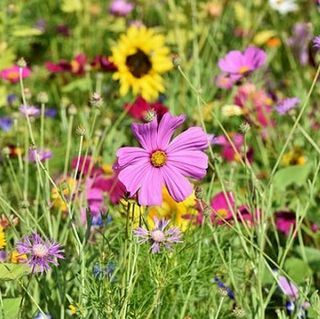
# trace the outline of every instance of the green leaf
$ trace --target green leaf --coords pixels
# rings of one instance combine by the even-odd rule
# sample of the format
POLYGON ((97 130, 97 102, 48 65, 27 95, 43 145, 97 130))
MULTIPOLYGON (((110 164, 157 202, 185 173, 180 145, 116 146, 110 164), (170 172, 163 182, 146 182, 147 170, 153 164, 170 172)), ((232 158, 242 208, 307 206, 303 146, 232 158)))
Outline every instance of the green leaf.
MULTIPOLYGON (((315 271, 320 271, 320 251, 317 249, 310 247, 305 247, 304 246, 303 251, 308 261, 309 266, 315 271)), ((297 251, 302 257, 302 249, 299 247, 297 247, 297 251)))
POLYGON ((91 90, 87 79, 85 78, 80 78, 82 79, 78 79, 71 82, 62 88, 62 90, 64 93, 68 93, 74 91, 74 90, 78 90, 83 92, 91 90))
POLYGON ((0 319, 17 319, 19 314, 19 310, 21 302, 22 297, 17 297, 19 298, 7 298, 2 300, 2 306, 0 302, 0 306, 1 308, 0 315, 0 319))
POLYGON ((25 264, 15 264, 5 263, 1 263, 0 266, 0 281, 6 281, 15 280, 25 275, 29 274, 31 270, 29 266, 25 264))
POLYGON ((13 49, 9 48, 8 48, 3 51, 0 51, 0 70, 1 70, 8 67, 12 66, 12 63, 13 65, 16 58, 15 54, 13 49))
POLYGON ((312 271, 307 263, 301 259, 292 257, 287 259, 285 264, 285 268, 290 277, 298 284, 304 282, 306 278, 312 276, 312 271))
POLYGON ((280 190, 284 190, 287 186, 294 184, 300 186, 306 183, 309 174, 311 169, 311 164, 308 164, 304 165, 299 165, 291 166, 281 169, 277 171, 274 177, 274 187, 280 190))
POLYGON ((82 10, 82 4, 80 0, 64 0, 61 6, 61 10, 64 12, 69 13, 80 11, 82 10))
POLYGON ((42 34, 42 31, 36 28, 32 28, 25 26, 17 26, 13 32, 13 36, 18 37, 26 37, 37 36, 42 34))

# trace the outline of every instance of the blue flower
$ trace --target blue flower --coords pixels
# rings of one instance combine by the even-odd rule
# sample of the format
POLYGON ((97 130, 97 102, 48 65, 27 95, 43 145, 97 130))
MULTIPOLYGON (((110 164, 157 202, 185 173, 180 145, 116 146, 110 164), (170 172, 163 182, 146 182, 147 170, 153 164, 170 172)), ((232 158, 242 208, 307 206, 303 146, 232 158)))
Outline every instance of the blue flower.
POLYGON ((224 289, 227 293, 228 297, 233 300, 235 300, 235 296, 234 293, 231 288, 227 287, 216 275, 212 281, 214 283, 216 283, 219 288, 224 289))
POLYGON ((0 129, 1 129, 6 132, 8 132, 11 128, 13 124, 13 120, 9 117, 5 117, 7 116, 3 117, 0 117, 0 129))

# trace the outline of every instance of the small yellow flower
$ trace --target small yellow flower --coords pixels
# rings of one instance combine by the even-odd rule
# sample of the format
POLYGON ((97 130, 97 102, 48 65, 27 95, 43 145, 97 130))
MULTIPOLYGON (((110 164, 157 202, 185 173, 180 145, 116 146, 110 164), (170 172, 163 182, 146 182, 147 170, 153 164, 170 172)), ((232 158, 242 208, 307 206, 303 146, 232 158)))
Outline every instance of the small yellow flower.
POLYGON ((16 251, 12 251, 11 256, 11 263, 17 264, 24 263, 27 261, 27 255, 25 254, 20 254, 18 251, 14 250, 16 251))
POLYGON ((281 162, 284 166, 297 165, 303 165, 305 164, 307 159, 306 158, 303 154, 301 149, 297 147, 295 147, 295 148, 284 154, 282 158, 281 162))
POLYGON ((77 313, 77 307, 74 305, 70 304, 69 307, 68 306, 71 315, 76 315, 77 313))
POLYGON ((60 194, 62 193, 64 197, 68 200, 68 197, 75 191, 76 187, 76 180, 70 177, 69 177, 59 184, 59 189, 55 187, 51 191, 51 195, 53 206, 63 212, 67 212, 67 205, 64 199, 63 198, 60 194))
POLYGON ((240 106, 236 105, 223 105, 221 111, 222 111, 222 115, 225 117, 239 116, 243 114, 243 110, 240 106))
POLYGON ((125 96, 131 88, 134 95, 140 95, 148 101, 157 99, 159 94, 165 91, 162 74, 168 71, 173 67, 171 59, 169 55, 170 51, 164 44, 165 40, 164 36, 155 33, 154 29, 149 29, 144 26, 139 27, 135 26, 131 26, 125 35, 122 35, 117 45, 112 48, 112 62, 117 66, 117 70, 113 76, 113 80, 120 80, 120 95, 125 96))
POLYGON ((148 226, 154 226, 153 218, 156 217, 159 219, 171 219, 171 225, 179 227, 183 231, 189 228, 193 220, 192 219, 198 212, 196 208, 196 198, 194 193, 182 202, 176 202, 170 195, 167 189, 163 187, 163 202, 161 206, 154 206, 150 208, 147 219, 148 226))
POLYGON ((0 226, 0 249, 3 249, 6 245, 6 237, 2 226, 0 226))

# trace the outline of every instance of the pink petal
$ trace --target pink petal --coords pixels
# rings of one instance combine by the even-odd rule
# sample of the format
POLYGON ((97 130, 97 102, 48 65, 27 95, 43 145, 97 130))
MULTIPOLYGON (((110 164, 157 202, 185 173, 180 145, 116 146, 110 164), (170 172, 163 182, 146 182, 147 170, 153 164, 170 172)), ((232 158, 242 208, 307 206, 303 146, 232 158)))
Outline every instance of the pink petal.
POLYGON ((122 147, 117 151, 118 163, 120 167, 121 167, 125 166, 129 164, 132 165, 138 162, 140 163, 149 161, 149 153, 144 149, 137 147, 122 147))
POLYGON ((176 128, 177 129, 185 120, 185 116, 183 115, 177 116, 173 116, 169 113, 165 113, 162 118, 159 124, 158 128, 157 145, 159 149, 165 149, 169 143, 172 136, 176 128))
POLYGON ((149 169, 152 168, 151 164, 147 163, 136 163, 138 164, 131 165, 121 170, 118 176, 119 180, 124 184, 127 190, 130 194, 131 196, 135 194, 141 186, 143 182, 145 176, 148 172, 149 169))
POLYGON ((209 139, 207 134, 199 127, 192 127, 190 128, 179 135, 170 143, 167 149, 167 153, 170 154, 170 152, 176 152, 186 150, 202 150, 206 149, 209 145, 209 139))
POLYGON ((185 151, 174 152, 170 153, 168 157, 168 164, 172 165, 180 171, 183 175, 187 177, 191 177, 197 179, 202 179, 206 174, 206 170, 208 166, 208 156, 201 151, 191 151, 183 150, 185 151))
POLYGON ((154 120, 148 123, 142 124, 132 124, 132 131, 136 138, 144 149, 150 152, 151 152, 157 149, 157 130, 158 126, 157 119, 156 117, 154 120))
POLYGON ((220 192, 214 196, 211 201, 211 207, 212 207, 214 211, 218 211, 220 209, 225 209, 229 212, 230 211, 228 203, 229 202, 231 206, 231 208, 233 208, 235 203, 234 198, 232 192, 227 192, 226 195, 222 192, 220 192))
POLYGON ((145 177, 141 186, 138 196, 139 203, 140 205, 149 206, 161 205, 162 203, 162 188, 164 183, 163 180, 161 169, 157 168, 155 168, 151 166, 145 174, 145 177))
POLYGON ((279 276, 278 281, 279 286, 284 294, 295 299, 297 299, 299 295, 298 288, 292 283, 287 280, 286 277, 282 276, 279 276))
POLYGON ((230 51, 225 57, 220 59, 218 63, 220 70, 229 73, 238 73, 240 68, 243 64, 242 62, 243 58, 243 56, 241 52, 236 50, 234 51, 230 51))
POLYGON ((161 168, 165 184, 171 196, 178 202, 180 202, 184 200, 189 196, 192 194, 192 187, 189 181, 176 169, 170 165, 166 165, 161 168))

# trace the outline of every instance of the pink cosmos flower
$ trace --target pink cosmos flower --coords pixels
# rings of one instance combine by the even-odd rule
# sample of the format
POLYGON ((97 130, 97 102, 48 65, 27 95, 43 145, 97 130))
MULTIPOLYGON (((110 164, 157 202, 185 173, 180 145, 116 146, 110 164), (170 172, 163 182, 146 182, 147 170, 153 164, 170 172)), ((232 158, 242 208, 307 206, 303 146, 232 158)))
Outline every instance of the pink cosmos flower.
MULTIPOLYGON (((19 80, 19 66, 15 65, 14 66, 4 69, 0 71, 0 77, 4 80, 6 80, 12 83, 17 83, 19 80)), ((32 71, 28 68, 26 67, 22 69, 22 78, 26 78, 30 76, 31 72, 32 71)))
POLYGON ((216 77, 215 82, 216 86, 223 89, 231 89, 233 86, 235 82, 228 74, 222 73, 216 77))
POLYGON ((110 13, 117 16, 125 16, 127 15, 134 9, 134 5, 131 3, 125 0, 113 0, 110 6, 110 13))
POLYGON ((224 57, 219 60, 218 65, 221 71, 227 74, 229 74, 232 79, 236 81, 240 80, 243 77, 261 67, 265 63, 266 59, 266 53, 262 50, 258 48, 254 47, 249 47, 243 52, 236 50, 231 51, 224 57))
POLYGON ((124 106, 126 110, 127 110, 129 115, 136 119, 143 121, 148 111, 150 111, 154 110, 157 115, 159 119, 167 112, 168 112, 168 108, 161 103, 162 102, 149 103, 144 99, 140 96, 138 96, 134 102, 134 103, 130 104, 128 103, 124 106))
POLYGON ((263 127, 272 126, 271 116, 272 108, 272 100, 265 91, 261 89, 257 89, 255 85, 251 83, 246 83, 238 88, 238 90, 234 98, 234 103, 244 109, 244 113, 248 119, 249 122, 260 125, 263 127))
POLYGON ((176 116, 166 113, 158 124, 158 118, 154 118, 150 123, 142 124, 132 124, 132 131, 142 147, 126 147, 120 148, 117 152, 118 161, 119 179, 125 186, 131 197, 138 192, 138 200, 141 205, 160 205, 162 202, 162 189, 165 184, 170 194, 177 202, 181 202, 192 193, 192 186, 186 177, 190 177, 198 180, 203 178, 206 174, 206 170, 208 166, 208 158, 204 151, 208 146, 209 142, 209 136, 199 127, 192 127, 179 135, 170 142, 175 129, 179 127, 185 120, 185 115, 176 116))
POLYGON ((212 222, 220 225, 225 223, 225 221, 232 222, 234 219, 233 215, 235 214, 238 221, 242 223, 246 223, 249 225, 253 223, 255 219, 259 218, 259 213, 257 210, 254 215, 251 213, 246 205, 240 205, 238 208, 235 204, 234 196, 232 192, 226 192, 225 194, 222 192, 218 192, 211 200, 211 206, 212 210, 211 219, 212 222))
MULTIPOLYGON (((84 190, 87 203, 87 206, 91 215, 92 221, 91 220, 93 226, 99 225, 103 215, 105 214, 107 210, 104 204, 104 193, 102 189, 95 184, 95 179, 93 178, 87 178, 85 185, 85 190, 84 190)), ((87 213, 85 208, 81 208, 81 220, 83 224, 87 224, 87 213)))
MULTIPOLYGON (((232 141, 234 146, 233 148, 231 144, 229 141, 226 137, 227 136, 222 135, 214 137, 212 143, 214 145, 219 145, 222 147, 221 151, 221 155, 225 160, 229 162, 234 161, 240 161, 240 157, 245 157, 242 155, 244 155, 241 149, 244 143, 244 139, 243 135, 239 133, 235 133, 231 132, 232 133, 229 133, 230 138, 232 141), (236 148, 237 152, 235 150, 236 148)), ((246 157, 247 160, 251 163, 253 160, 253 149, 250 148, 247 152, 246 157)))

